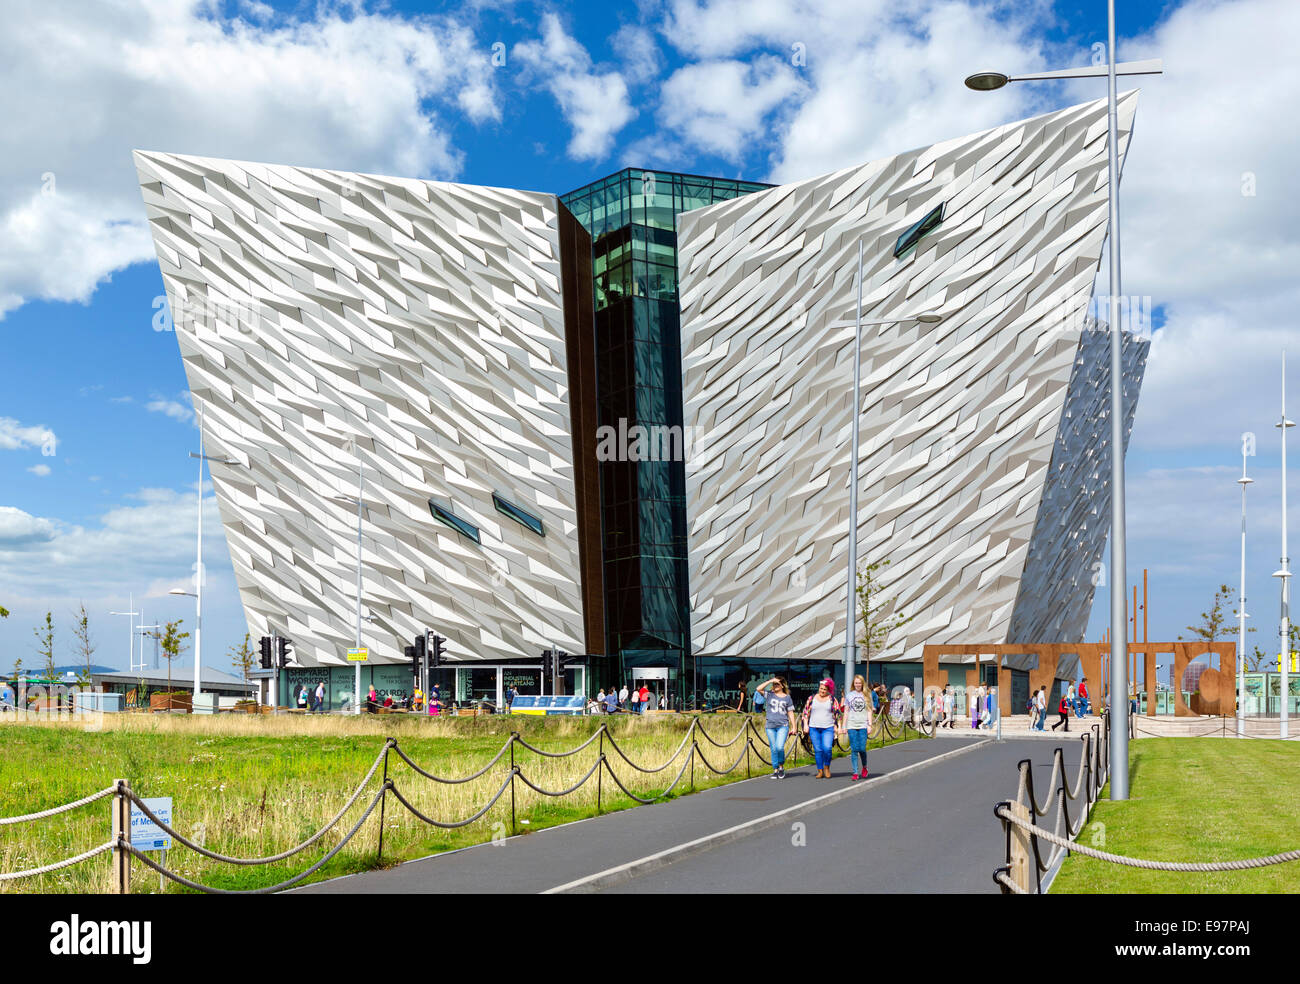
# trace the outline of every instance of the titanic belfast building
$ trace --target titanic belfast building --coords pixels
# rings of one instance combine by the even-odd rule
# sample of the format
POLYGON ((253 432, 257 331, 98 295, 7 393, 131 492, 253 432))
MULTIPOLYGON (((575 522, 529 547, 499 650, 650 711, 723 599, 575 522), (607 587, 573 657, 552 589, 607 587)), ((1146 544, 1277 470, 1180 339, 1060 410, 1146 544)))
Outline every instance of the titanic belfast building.
MULTIPOLYGON (((639 679, 677 705, 728 700, 757 675, 784 671, 798 686, 842 660, 850 528, 863 564, 883 561, 889 609, 909 617, 873 656, 872 677, 912 682, 925 643, 1082 641, 1108 525, 1108 329, 1088 316, 1107 226, 1105 100, 1088 103, 782 186, 629 168, 565 195, 138 150, 135 162, 185 370, 212 457, 212 479, 250 633, 292 638, 297 673, 327 679, 333 706, 349 699, 358 626, 369 655, 363 682, 398 691, 411 680, 402 649, 427 630, 446 639, 444 674, 457 699, 494 699, 507 687, 569 693, 639 679), (861 401, 854 407, 852 365, 861 248, 863 320, 892 323, 863 328, 861 401), (858 515, 849 517, 850 431, 860 414, 858 515), (542 652, 565 652, 560 679, 542 652), (907 320, 921 310, 939 315, 937 324, 907 320)), ((1149 342, 1124 330, 1125 403, 1130 428, 1149 342)), ((1137 94, 1120 99, 1121 159, 1131 132, 1137 94)))

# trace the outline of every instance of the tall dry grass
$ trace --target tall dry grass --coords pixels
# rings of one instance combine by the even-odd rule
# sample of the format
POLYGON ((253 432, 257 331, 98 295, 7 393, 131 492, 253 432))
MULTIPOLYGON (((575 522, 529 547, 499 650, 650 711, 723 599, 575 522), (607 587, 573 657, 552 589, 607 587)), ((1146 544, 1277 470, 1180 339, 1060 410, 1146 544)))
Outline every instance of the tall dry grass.
MULTIPOLYGON (((428 720, 401 716, 203 716, 103 715, 103 725, 88 729, 78 721, 7 720, 0 728, 0 817, 24 814, 72 801, 124 777, 140 797, 173 796, 173 827, 214 851, 243 858, 273 855, 307 839, 338 812, 391 735, 422 769, 451 779, 471 774, 489 762, 513 732, 547 752, 572 750, 606 724, 609 736, 641 767, 658 767, 677 755, 667 769, 649 775, 633 770, 603 741, 612 770, 630 790, 645 798, 662 792, 691 754, 691 742, 681 747, 692 718, 676 714, 599 718, 506 716, 428 720)), ((109 838, 108 799, 46 821, 0 827, 0 872, 30 868, 79 853, 109 838)), ((189 879, 219 887, 247 889, 277 884, 317 862, 350 829, 381 784, 381 770, 337 826, 311 847, 282 863, 242 868, 211 860, 180 846, 168 853, 167 866, 189 879)), ((484 817, 458 830, 438 830, 417 819, 390 795, 384 807, 384 864, 472 844, 511 833, 511 797, 508 791, 484 817)), ((509 777, 509 754, 479 779, 454 786, 428 781, 390 752, 387 775, 417 810, 442 822, 473 816, 509 777)), ((514 791, 515 830, 525 832, 595 814, 598 785, 594 777, 578 790, 559 799, 543 796, 516 779, 514 791)), ((550 759, 515 745, 513 762, 540 788, 559 791, 576 783, 596 763, 602 743, 599 739, 575 756, 550 759)), ((674 794, 711 786, 767 771, 754 754, 728 777, 709 772, 731 766, 747 747, 746 737, 719 749, 700 736, 698 753, 674 794)), ((50 875, 0 884, 0 891, 105 892, 111 889, 108 857, 102 856, 50 875)), ((378 809, 357 834, 312 880, 375 867, 379 824, 378 809)), ((745 716, 719 714, 702 720, 708 736, 726 743, 744 730, 745 716)), ((599 805, 606 811, 637 805, 603 775, 599 805)), ((136 861, 134 891, 159 891, 158 876, 136 861)))

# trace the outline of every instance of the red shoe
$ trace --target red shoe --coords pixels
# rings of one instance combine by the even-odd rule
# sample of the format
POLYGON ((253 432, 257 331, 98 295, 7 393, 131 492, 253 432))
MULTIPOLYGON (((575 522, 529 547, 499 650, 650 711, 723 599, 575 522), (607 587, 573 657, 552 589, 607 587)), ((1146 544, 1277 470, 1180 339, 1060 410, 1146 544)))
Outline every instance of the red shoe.
POLYGON ((859 780, 859 774, 855 772, 852 774, 851 779, 852 782, 855 782, 859 780))

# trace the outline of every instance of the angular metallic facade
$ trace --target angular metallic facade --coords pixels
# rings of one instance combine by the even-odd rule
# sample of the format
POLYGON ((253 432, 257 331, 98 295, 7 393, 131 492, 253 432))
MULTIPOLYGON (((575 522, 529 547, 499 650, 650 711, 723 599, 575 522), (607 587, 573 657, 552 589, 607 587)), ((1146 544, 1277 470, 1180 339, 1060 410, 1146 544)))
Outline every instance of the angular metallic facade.
MULTIPOLYGON (((894 610, 912 617, 890 640, 882 658, 917 660, 926 642, 1065 641, 1081 637, 1093 591, 1091 576, 1107 532, 1106 420, 1097 414, 1109 371, 1085 318, 1106 233, 1106 104, 1100 100, 688 213, 678 228, 685 424, 696 428, 695 451, 686 464, 693 644, 699 656, 839 660, 845 632, 849 457, 857 249, 864 247, 863 319, 872 321, 937 309, 943 322, 863 328, 859 533, 859 563, 889 560, 882 572, 894 610), (942 203, 944 221, 896 257, 899 235, 942 203)), ((1133 338, 1127 346, 1129 413, 1133 410, 1147 343, 1133 338)), ((1119 105, 1121 153, 1127 148, 1137 93, 1127 93, 1119 105)))
POLYGON ((446 638, 454 658, 534 657, 553 643, 580 654, 601 613, 583 609, 593 586, 578 532, 588 500, 575 475, 575 390, 565 318, 589 303, 562 267, 561 242, 567 235, 571 253, 590 252, 589 241, 549 194, 140 152, 136 164, 184 364, 196 403, 203 404, 209 454, 238 458, 240 466, 213 465, 212 476, 250 632, 288 634, 305 665, 340 663, 355 641, 356 509, 334 496, 357 496, 358 464, 365 465, 362 608, 376 618, 363 626, 362 641, 380 662, 401 659, 400 646, 430 625, 446 638), (495 508, 494 493, 543 522, 541 535, 495 508), (478 530, 480 543, 433 518, 431 500, 478 530))

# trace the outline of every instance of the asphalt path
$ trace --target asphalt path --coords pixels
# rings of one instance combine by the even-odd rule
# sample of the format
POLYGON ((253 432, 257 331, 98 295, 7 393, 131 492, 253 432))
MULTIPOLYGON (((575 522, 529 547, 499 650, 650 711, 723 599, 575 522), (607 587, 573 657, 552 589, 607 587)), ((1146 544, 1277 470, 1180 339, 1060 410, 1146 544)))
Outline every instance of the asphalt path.
MULTIPOLYGON (((804 813, 796 812, 770 828, 600 889, 611 893, 695 893, 720 892, 770 894, 777 885, 784 892, 995 893, 992 870, 1004 861, 1005 837, 992 809, 997 801, 1014 798, 1018 784, 1017 762, 1031 759, 1038 799, 1046 799, 1055 747, 1064 748, 1067 780, 1073 781, 1081 756, 1081 742, 1074 732, 1056 742, 1035 738, 982 743, 966 755, 936 761, 911 775, 873 789, 870 780, 862 793, 804 813)), ((836 773, 847 768, 837 761, 836 773)))
MULTIPOLYGON (((398 865, 390 869, 363 873, 303 887, 300 892, 437 894, 446 893, 539 893, 776 813, 832 792, 863 788, 907 767, 958 751, 957 761, 978 754, 974 746, 987 743, 979 740, 919 739, 870 752, 871 779, 850 786, 848 759, 835 759, 832 780, 817 780, 804 754, 782 781, 767 775, 706 790, 663 803, 647 805, 398 865)), ((902 791, 915 775, 919 783, 932 765, 892 781, 902 791)), ((728 755, 701 744, 715 764, 728 755)), ((714 892, 731 890, 725 880, 710 887, 714 892)))

